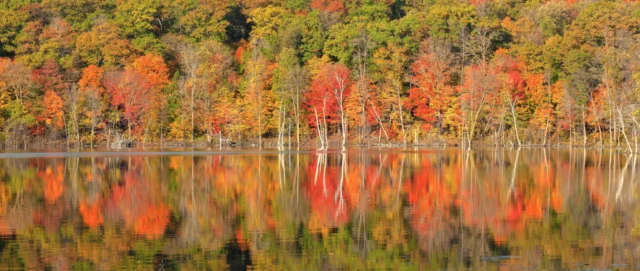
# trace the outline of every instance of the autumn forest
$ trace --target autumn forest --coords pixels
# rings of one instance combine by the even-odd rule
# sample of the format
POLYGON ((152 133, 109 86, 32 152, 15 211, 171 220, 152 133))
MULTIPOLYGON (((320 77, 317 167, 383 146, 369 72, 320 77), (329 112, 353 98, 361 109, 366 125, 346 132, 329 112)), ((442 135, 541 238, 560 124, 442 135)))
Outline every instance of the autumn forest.
POLYGON ((10 0, 0 2, 0 141, 5 148, 29 148, 57 144, 80 146, 165 143, 227 145, 246 144, 277 147, 310 145, 322 148, 356 145, 444 144, 549 145, 594 145, 636 149, 640 129, 640 4, 634 1, 442 0, 10 0))

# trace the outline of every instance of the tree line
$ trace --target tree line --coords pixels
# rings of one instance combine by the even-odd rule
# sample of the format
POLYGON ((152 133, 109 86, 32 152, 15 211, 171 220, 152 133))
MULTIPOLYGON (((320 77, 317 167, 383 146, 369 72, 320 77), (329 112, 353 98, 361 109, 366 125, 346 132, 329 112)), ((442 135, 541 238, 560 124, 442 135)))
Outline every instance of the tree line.
POLYGON ((640 89, 640 4, 633 1, 586 1, 486 0, 434 1, 402 0, 243 0, 111 1, 89 0, 9 0, 0 5, 0 93, 0 139, 6 147, 25 147, 49 142, 92 145, 123 141, 144 143, 177 142, 224 144, 235 142, 283 147, 313 144, 325 149, 332 143, 344 147, 349 144, 471 144, 547 145, 556 144, 616 146, 630 150, 637 147, 640 89))

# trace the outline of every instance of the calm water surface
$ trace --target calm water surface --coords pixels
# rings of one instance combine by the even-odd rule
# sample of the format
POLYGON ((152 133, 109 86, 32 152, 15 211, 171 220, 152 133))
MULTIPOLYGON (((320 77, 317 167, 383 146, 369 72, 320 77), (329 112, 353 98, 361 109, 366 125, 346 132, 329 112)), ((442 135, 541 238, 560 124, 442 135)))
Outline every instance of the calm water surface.
POLYGON ((0 154, 0 270, 131 270, 218 270, 222 269, 291 270, 354 270, 377 269, 420 270, 640 270, 640 201, 639 197, 640 163, 636 156, 602 150, 566 149, 480 149, 467 152, 457 149, 385 150, 369 149, 338 153, 253 151, 215 152, 156 152, 0 154))

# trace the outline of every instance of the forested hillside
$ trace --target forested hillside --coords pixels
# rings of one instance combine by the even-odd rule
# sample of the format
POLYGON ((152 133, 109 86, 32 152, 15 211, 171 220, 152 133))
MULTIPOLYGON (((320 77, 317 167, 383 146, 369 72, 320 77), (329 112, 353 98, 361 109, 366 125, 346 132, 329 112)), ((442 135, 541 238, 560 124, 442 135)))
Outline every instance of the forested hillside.
POLYGON ((44 143, 99 144, 128 139, 140 143, 167 142, 249 142, 263 144, 316 144, 321 147, 330 143, 451 143, 544 144, 615 145, 632 148, 640 131, 640 4, 634 1, 416 0, 108 0, 9 0, 0 2, 0 141, 10 148, 44 143))

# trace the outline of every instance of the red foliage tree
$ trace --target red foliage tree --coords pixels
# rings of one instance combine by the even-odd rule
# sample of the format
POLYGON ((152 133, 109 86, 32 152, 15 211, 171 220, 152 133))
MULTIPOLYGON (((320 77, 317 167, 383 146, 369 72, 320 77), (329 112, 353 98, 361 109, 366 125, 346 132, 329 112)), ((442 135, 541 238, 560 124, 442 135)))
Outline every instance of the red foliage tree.
POLYGON ((107 90, 111 96, 113 106, 117 109, 121 109, 128 126, 129 138, 131 138, 132 133, 132 129, 137 127, 140 122, 140 117, 147 113, 150 107, 150 101, 153 95, 153 87, 150 81, 146 80, 146 78, 139 73, 130 69, 120 72, 113 72, 105 75, 105 85, 107 90))
POLYGON ((305 94, 305 100, 304 105, 309 113, 307 116, 308 122, 312 127, 316 127, 316 110, 319 115, 324 114, 328 123, 336 124, 340 122, 340 110, 339 103, 344 102, 350 93, 350 88, 346 87, 342 95, 342 101, 335 93, 345 86, 350 85, 351 82, 349 78, 350 71, 347 67, 341 64, 326 64, 321 67, 319 73, 314 77, 309 90, 305 94))
POLYGON ((312 9, 331 13, 338 12, 343 12, 345 11, 345 7, 343 3, 341 1, 337 0, 313 0, 310 5, 312 9))
POLYGON ((61 68, 55 60, 51 59, 46 61, 44 65, 40 68, 33 71, 33 78, 36 83, 41 86, 44 91, 54 91, 61 95, 67 88, 69 83, 64 82, 61 68))

